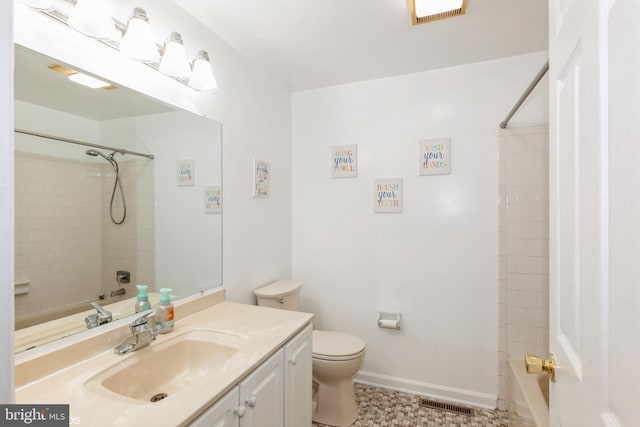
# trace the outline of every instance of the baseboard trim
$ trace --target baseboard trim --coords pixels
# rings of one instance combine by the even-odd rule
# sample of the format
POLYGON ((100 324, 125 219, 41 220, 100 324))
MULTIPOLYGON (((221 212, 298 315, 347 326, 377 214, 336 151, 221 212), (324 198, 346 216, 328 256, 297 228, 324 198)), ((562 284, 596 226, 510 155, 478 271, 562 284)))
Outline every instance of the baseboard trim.
POLYGON ((492 410, 496 409, 497 403, 497 395, 456 388, 433 384, 420 382, 403 378, 384 375, 366 371, 359 371, 353 381, 359 383, 393 390, 437 399, 492 410))

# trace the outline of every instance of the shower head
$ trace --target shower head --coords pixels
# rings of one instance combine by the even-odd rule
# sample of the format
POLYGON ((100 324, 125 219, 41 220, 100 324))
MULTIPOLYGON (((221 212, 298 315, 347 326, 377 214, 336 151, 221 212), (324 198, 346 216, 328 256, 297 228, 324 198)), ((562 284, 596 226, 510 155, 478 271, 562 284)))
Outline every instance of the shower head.
POLYGON ((101 152, 97 150, 91 149, 86 151, 86 155, 97 157, 95 156, 100 156, 102 157, 109 162, 112 163, 116 160, 112 158, 114 153, 115 155, 115 152, 108 156, 106 156, 101 152))

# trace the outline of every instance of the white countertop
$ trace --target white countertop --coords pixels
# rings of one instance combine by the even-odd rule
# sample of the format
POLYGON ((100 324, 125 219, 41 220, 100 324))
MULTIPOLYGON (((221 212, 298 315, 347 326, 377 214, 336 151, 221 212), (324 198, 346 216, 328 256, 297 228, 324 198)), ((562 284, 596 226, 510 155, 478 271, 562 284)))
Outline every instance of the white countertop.
MULTIPOLYGON (((19 386, 15 394, 16 403, 51 404, 70 404, 70 417, 76 418, 82 426, 134 426, 139 425, 176 426, 185 425, 229 390, 312 320, 313 315, 299 312, 287 311, 227 302, 221 302, 175 322, 174 332, 159 336, 149 346, 123 356, 116 355, 111 347, 53 372, 19 386), (129 398, 104 390, 98 392, 87 387, 86 382, 108 368, 128 358, 141 357, 158 343, 194 329, 210 329, 244 337, 232 362, 223 371, 210 378, 205 376, 202 380, 183 389, 156 403, 146 402, 129 398)), ((50 363, 60 365, 60 360, 49 359, 61 356, 51 353, 27 361, 32 364, 50 363)))

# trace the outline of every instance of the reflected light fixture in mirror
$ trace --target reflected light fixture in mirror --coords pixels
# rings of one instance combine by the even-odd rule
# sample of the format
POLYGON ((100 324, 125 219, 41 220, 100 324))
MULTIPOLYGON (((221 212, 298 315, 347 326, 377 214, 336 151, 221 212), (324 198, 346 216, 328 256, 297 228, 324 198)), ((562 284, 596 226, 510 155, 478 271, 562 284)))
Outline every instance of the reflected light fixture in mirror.
POLYGON ((160 57, 159 51, 154 39, 150 23, 145 10, 141 8, 135 8, 128 21, 126 29, 123 35, 120 47, 120 51, 127 56, 133 59, 144 62, 150 62, 157 61, 160 57))
POLYGON ((111 86, 110 83, 105 82, 82 73, 76 73, 68 76, 69 80, 93 89, 101 88, 105 88, 111 86))
POLYGON ((206 51, 200 50, 193 61, 193 67, 190 79, 189 80, 189 86, 199 91, 212 91, 217 89, 217 84, 214 77, 208 55, 206 51))
POLYGON ((189 77, 191 70, 187 57, 182 38, 180 34, 176 32, 172 32, 169 38, 165 42, 163 55, 159 67, 159 71, 168 76, 176 78, 185 78, 189 77))
POLYGON ((116 39, 118 36, 115 25, 108 6, 107 0, 77 0, 77 1, 70 14, 67 21, 70 27, 83 34, 98 39, 116 39))
POLYGON ((57 0, 18 0, 19 3, 24 4, 30 7, 40 10, 52 10, 56 8, 57 4, 57 0))

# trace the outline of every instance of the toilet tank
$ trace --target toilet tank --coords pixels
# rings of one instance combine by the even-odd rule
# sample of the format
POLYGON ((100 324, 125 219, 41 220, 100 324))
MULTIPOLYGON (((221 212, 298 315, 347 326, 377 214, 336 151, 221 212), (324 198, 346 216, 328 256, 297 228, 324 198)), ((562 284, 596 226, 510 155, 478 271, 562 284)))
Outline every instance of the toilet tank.
POLYGON ((279 280, 263 287, 254 290, 257 300, 259 306, 288 310, 297 311, 299 310, 300 291, 302 285, 302 281, 286 280, 279 280))

